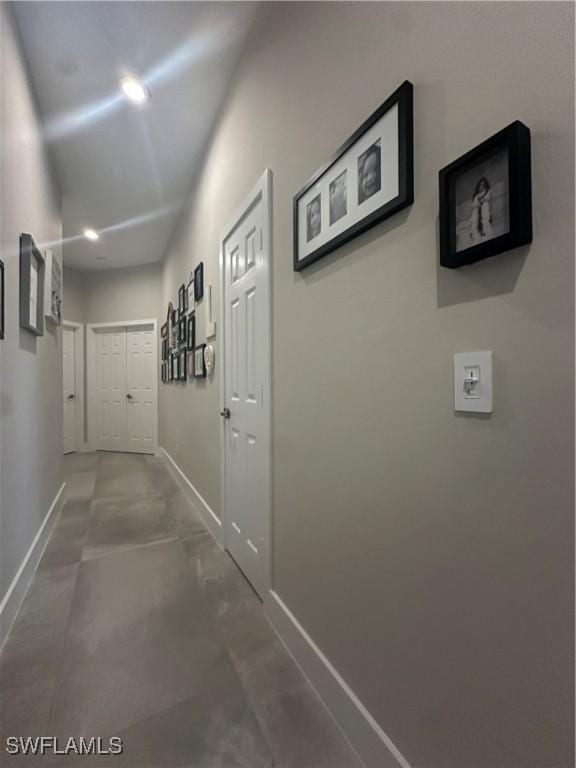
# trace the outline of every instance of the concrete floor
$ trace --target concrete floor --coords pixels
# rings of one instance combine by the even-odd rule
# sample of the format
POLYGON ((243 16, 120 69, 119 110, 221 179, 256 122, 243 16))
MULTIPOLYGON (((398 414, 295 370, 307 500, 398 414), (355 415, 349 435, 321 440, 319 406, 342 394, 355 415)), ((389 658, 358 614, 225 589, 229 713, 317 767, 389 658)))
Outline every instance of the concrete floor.
POLYGON ((264 618, 260 602, 229 555, 219 549, 159 458, 124 454, 82 454, 65 457, 67 497, 19 615, 0 657, 0 765, 63 766, 95 765, 164 768, 171 766, 246 766, 292 766, 330 768, 359 765, 357 757, 264 618), (120 757, 11 757, 5 752, 6 736, 57 736, 63 743, 70 737, 122 737, 124 750, 120 757))

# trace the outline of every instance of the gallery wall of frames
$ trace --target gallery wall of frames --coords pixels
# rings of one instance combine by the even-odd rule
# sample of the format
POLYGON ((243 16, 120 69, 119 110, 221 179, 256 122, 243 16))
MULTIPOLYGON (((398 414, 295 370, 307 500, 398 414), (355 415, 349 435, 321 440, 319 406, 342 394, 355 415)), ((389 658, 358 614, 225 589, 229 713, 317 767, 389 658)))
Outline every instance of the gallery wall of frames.
POLYGON ((167 309, 166 321, 161 328, 161 366, 160 375, 162 383, 185 382, 194 379, 205 379, 213 373, 215 356, 212 344, 205 343, 207 339, 216 336, 216 325, 212 318, 211 286, 204 286, 204 265, 201 261, 190 275, 188 281, 181 284, 176 303, 170 302, 167 309), (200 340, 197 336, 197 313, 202 310, 206 312, 206 340, 200 340))

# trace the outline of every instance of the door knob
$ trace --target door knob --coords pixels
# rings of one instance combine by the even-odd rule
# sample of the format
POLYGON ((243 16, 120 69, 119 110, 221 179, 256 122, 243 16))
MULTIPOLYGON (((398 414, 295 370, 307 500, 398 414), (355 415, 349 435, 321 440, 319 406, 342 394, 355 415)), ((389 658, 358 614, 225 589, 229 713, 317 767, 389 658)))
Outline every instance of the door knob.
POLYGON ((133 398, 133 397, 129 392, 126 396, 127 399, 132 400, 133 398))
POLYGON ((75 396, 74 394, 70 394, 67 398, 67 400, 72 400, 76 397, 75 396))
POLYGON ((229 408, 225 407, 221 412, 220 410, 220 415, 225 419, 230 419, 231 413, 229 408))

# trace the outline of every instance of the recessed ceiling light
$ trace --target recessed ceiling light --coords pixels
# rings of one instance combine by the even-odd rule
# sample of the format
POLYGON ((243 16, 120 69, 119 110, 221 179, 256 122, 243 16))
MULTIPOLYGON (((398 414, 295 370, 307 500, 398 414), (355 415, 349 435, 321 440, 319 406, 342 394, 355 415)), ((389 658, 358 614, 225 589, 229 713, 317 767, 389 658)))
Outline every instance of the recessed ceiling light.
POLYGON ((99 240, 99 235, 95 230, 88 228, 89 229, 84 229, 83 235, 84 233, 85 238, 91 241, 95 241, 99 240))
POLYGON ((122 78, 120 82, 121 88, 128 99, 137 104, 143 104, 149 101, 151 96, 150 91, 147 86, 142 83, 139 79, 131 75, 122 78))

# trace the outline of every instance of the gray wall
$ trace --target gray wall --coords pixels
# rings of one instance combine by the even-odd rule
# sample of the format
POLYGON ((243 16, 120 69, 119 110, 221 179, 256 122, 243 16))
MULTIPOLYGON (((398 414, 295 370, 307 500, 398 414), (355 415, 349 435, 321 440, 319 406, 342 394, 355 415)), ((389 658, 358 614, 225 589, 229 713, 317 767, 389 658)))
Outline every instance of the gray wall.
MULTIPOLYGON (((64 267, 63 284, 62 316, 65 320, 80 323, 85 323, 86 308, 85 304, 86 300, 86 273, 70 267, 64 267)), ((64 252, 67 246, 64 243, 64 252)))
MULTIPOLYGON (((574 9, 569 3, 265 3, 188 207, 164 264, 164 307, 200 257, 205 261, 208 281, 217 284, 218 239, 227 220, 268 165, 274 172, 273 362, 273 483, 274 579, 277 592, 406 757, 414 766, 566 766, 571 764, 573 712, 573 521, 574 9), (415 205, 298 275, 292 271, 292 195, 404 78, 415 83, 415 205), (533 130, 534 244, 456 272, 437 267, 437 170, 517 118, 533 130), (452 359, 455 351, 494 350, 495 412, 487 419, 453 412, 452 359)), ((219 514, 218 370, 213 384, 161 387, 161 440, 214 510, 219 514)))
POLYGON ((61 225, 61 197, 54 183, 49 162, 42 143, 35 103, 10 14, 5 5, 0 4, 1 47, 1 94, 0 133, 2 137, 0 161, 1 229, 1 257, 5 263, 6 332, 4 341, 0 342, 0 601, 5 594, 21 564, 62 483, 61 461, 62 449, 62 377, 61 332, 52 325, 46 324, 44 336, 37 338, 19 328, 19 236, 22 231, 31 233, 40 247, 50 246, 56 254, 60 254, 61 225))
POLYGON ((161 287, 161 265, 155 264, 132 268, 100 271, 89 271, 83 272, 85 296, 85 323, 110 322, 124 320, 134 320, 159 318, 161 287))

